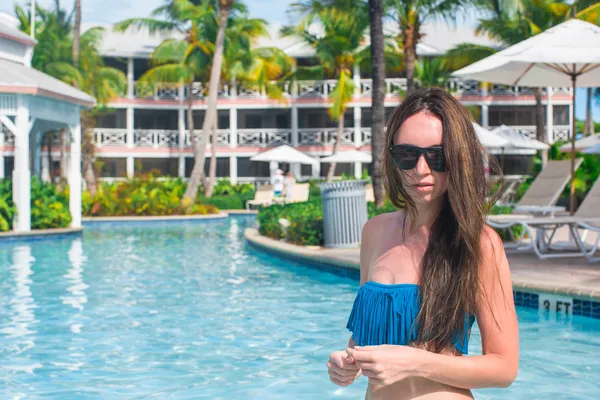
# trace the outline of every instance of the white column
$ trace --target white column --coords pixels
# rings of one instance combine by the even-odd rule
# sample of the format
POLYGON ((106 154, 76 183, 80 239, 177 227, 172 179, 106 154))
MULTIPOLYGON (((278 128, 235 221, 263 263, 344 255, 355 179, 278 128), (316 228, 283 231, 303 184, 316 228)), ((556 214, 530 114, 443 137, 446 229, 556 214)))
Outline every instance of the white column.
MULTIPOLYGON (((134 110, 132 107, 128 107, 126 113, 127 143, 127 148, 134 148, 134 110)), ((130 180, 134 175, 134 159, 133 155, 128 155, 126 161, 126 168, 127 176, 130 180)))
POLYGON ((43 132, 37 130, 30 133, 30 144, 32 160, 32 168, 33 176, 40 177, 41 175, 41 152, 43 136, 43 132))
MULTIPOLYGON (((354 144, 356 148, 360 147, 362 140, 362 131, 361 127, 362 123, 362 110, 360 106, 354 106, 354 144)), ((354 162, 354 174, 357 179, 361 177, 362 171, 362 163, 358 162, 354 162)))
POLYGON ((299 145, 298 118, 298 109, 296 101, 298 96, 298 83, 294 80, 292 83, 291 95, 292 99, 291 110, 291 143, 292 147, 296 147, 299 145))
POLYGON ((230 173, 230 180, 233 185, 237 184, 237 156, 233 155, 231 155, 229 159, 230 173))
POLYGON ((5 173, 4 166, 5 162, 4 155, 4 150, 3 150, 5 135, 3 131, 3 125, 1 119, 0 122, 0 148, 3 148, 0 152, 0 179, 4 179, 5 177, 5 173))
POLYGON ((481 107, 481 126, 488 128, 489 126, 489 108, 488 104, 482 104, 481 107))
POLYGON ((30 231, 30 196, 31 176, 29 162, 29 135, 30 129, 29 112, 27 98, 22 95, 18 95, 17 101, 18 107, 15 124, 17 131, 15 137, 14 165, 13 176, 13 200, 17 209, 17 214, 13 226, 16 232, 30 231))
POLYGON ((546 115, 547 143, 554 143, 553 126, 553 110, 552 97, 553 87, 547 87, 547 100, 546 115))
POLYGON ((353 69, 353 79, 355 87, 354 94, 354 96, 360 96, 361 94, 361 85, 360 68, 358 64, 354 64, 353 69))
POLYGON ((230 138, 229 139, 231 148, 236 148, 238 143, 237 131, 238 127, 238 118, 237 107, 236 109, 234 105, 229 111, 229 121, 230 129, 229 127, 230 133, 230 138))
POLYGON ((78 122, 77 124, 70 127, 70 131, 72 138, 70 146, 70 156, 69 161, 70 165, 68 178, 69 186, 69 207, 72 219, 71 226, 73 228, 81 228, 82 198, 82 187, 81 164, 81 124, 78 122))
POLYGON ((183 178, 185 175, 185 158, 184 154, 185 142, 185 111, 182 107, 178 111, 178 119, 179 141, 179 152, 178 173, 178 177, 183 178))
MULTIPOLYGON (((44 155, 42 152, 41 163, 41 180, 44 182, 50 182, 50 165, 48 157, 48 153, 44 155)), ((50 152, 51 155, 51 149, 49 152, 50 152)))
POLYGON ((320 172, 321 164, 319 161, 319 157, 314 157, 317 162, 312 166, 312 177, 318 179, 320 176, 320 172))
POLYGON ((127 91, 127 98, 132 99, 134 98, 134 83, 135 85, 134 78, 134 60, 131 56, 129 59, 128 57, 127 72, 127 80, 128 84, 127 91))

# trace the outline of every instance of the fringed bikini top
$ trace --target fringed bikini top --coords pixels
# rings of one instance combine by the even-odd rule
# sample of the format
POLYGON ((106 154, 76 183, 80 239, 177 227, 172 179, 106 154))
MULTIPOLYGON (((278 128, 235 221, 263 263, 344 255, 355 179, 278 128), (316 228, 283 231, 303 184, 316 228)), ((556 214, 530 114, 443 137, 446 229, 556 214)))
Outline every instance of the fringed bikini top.
MULTIPOLYGON (((352 332, 353 338, 358 346, 389 344, 396 345, 407 345, 417 339, 418 331, 414 323, 420 308, 421 299, 418 286, 414 284, 385 284, 369 281, 360 287, 358 292, 346 327, 352 332)), ((465 323, 465 333, 462 338, 455 337, 454 345, 461 354, 468 354, 469 331, 476 319, 472 314, 468 314, 465 323)))

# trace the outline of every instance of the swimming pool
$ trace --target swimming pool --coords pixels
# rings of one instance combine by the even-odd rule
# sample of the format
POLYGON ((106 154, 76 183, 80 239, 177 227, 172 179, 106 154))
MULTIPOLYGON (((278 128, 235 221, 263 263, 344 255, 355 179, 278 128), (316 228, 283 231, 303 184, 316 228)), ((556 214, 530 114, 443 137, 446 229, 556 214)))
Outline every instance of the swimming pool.
MULTIPOLYGON (((345 324, 359 283, 355 279, 285 261, 247 247, 242 231, 255 223, 254 217, 234 217, 220 221, 145 223, 88 226, 82 237, 28 242, 0 243, 0 398, 120 399, 153 396, 158 398, 265 399, 296 399, 361 398, 367 385, 363 377, 348 388, 338 388, 329 382, 325 365, 330 351, 344 348, 348 338, 345 324)), ((600 399, 600 320, 576 316, 568 321, 544 320, 535 309, 518 309, 521 339, 521 367, 517 381, 507 390, 476 390, 477 399, 600 399)), ((470 350, 480 348, 480 337, 476 328, 471 339, 470 350)))

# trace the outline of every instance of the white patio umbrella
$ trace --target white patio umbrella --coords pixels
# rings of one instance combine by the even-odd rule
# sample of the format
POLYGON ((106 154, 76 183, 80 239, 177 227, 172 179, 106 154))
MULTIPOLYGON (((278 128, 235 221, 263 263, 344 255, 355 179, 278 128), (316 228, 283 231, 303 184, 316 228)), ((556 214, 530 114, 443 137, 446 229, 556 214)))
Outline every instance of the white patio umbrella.
MULTIPOLYGON (((580 20, 572 19, 455 72, 454 75, 478 80, 510 85, 517 85, 538 87, 553 86, 571 86, 573 90, 573 100, 572 113, 575 109, 575 87, 595 87, 600 86, 600 41, 600 27, 580 20)), ((571 188, 570 211, 574 212, 574 201, 575 155, 573 150, 571 166, 571 188)), ((573 115, 572 138, 572 151, 575 146, 575 119, 573 115)))
POLYGON ((476 123, 473 123, 474 128, 478 138, 481 144, 486 148, 501 148, 505 147, 510 143, 506 139, 498 135, 476 123))
POLYGON ((353 162, 370 163, 372 162, 372 156, 367 153, 355 150, 350 150, 348 151, 341 151, 329 156, 320 159, 321 162, 334 163, 349 163, 353 162))
POLYGON ((587 154, 600 154, 600 143, 586 149, 582 151, 582 153, 587 154))
POLYGON ((264 152, 250 158, 251 161, 279 162, 309 164, 315 164, 317 161, 306 154, 297 150, 294 148, 287 145, 282 145, 264 152))
POLYGON ((551 147, 549 145, 540 141, 531 138, 520 130, 504 125, 502 125, 492 130, 492 133, 506 140, 507 144, 503 147, 506 149, 511 148, 515 148, 539 150, 547 150, 551 147))
MULTIPOLYGON (((596 145, 600 143, 600 134, 588 136, 575 141, 575 151, 580 152, 596 145)), ((563 152, 568 152, 572 151, 572 143, 567 143, 558 149, 563 152)))

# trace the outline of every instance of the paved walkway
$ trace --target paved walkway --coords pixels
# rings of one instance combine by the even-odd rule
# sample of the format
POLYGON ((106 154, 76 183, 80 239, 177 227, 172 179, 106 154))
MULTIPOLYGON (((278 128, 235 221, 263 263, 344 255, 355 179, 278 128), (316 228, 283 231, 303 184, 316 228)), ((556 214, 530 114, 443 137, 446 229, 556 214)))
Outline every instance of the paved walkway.
MULTIPOLYGON (((539 260, 533 253, 529 254, 508 254, 513 280, 513 289, 518 290, 558 294, 587 300, 591 299, 600 300, 600 263, 590 264, 583 257, 579 257, 545 260, 539 260)), ((360 268, 359 259, 359 249, 329 249, 317 246, 311 246, 305 247, 274 240, 260 235, 256 229, 246 229, 245 235, 250 244, 267 251, 286 257, 309 262, 317 262, 355 269, 360 268)))

